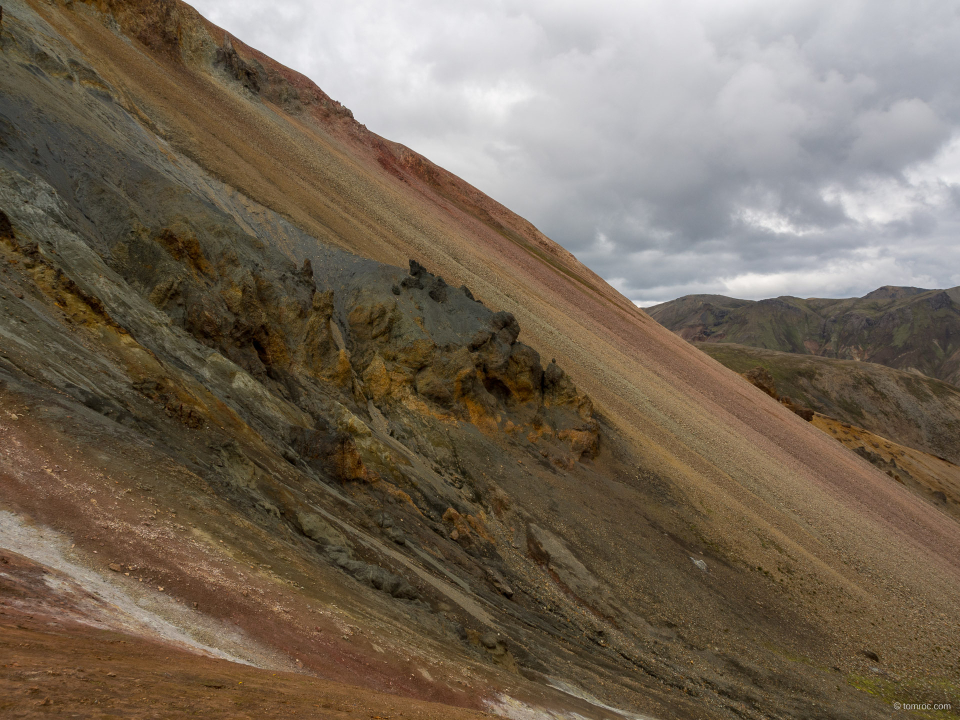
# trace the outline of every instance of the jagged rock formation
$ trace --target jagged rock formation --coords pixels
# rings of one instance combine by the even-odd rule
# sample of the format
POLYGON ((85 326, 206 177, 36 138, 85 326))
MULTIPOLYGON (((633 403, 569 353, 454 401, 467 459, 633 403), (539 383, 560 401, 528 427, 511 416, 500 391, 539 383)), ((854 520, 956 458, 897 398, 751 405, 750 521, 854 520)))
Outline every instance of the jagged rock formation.
POLYGON ((230 702, 211 707, 208 691, 228 683, 246 712, 280 717, 271 688, 281 682, 292 691, 291 705, 313 712, 344 693, 314 678, 360 686, 365 718, 390 708, 378 690, 413 699, 402 711, 469 718, 471 709, 537 717, 879 717, 892 684, 955 694, 960 538, 956 521, 810 427, 664 330, 529 224, 426 159, 369 132, 310 82, 249 48, 174 0, 112 0, 64 3, 5 2, 0 58, 0 488, 0 603, 17 642, 3 646, 31 668, 2 668, 0 713, 36 700, 22 689, 27 671, 58 708, 88 711, 73 675, 56 683, 41 671, 52 657, 130 657, 114 632, 144 648, 104 702, 123 712, 159 699, 176 656, 181 688, 170 713, 235 713, 230 702), (256 667, 229 670, 211 656, 244 660, 256 667), (157 678, 157 696, 134 681, 157 678))

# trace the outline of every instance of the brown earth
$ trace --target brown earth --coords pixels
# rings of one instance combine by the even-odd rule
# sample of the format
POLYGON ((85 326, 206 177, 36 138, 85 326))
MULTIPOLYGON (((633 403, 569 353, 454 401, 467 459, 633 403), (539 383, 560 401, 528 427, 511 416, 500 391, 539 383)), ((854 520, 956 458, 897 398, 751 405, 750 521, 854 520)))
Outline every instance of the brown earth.
POLYGON ((68 714, 72 717, 119 717, 168 718, 192 717, 231 718, 318 717, 357 720, 406 717, 433 720, 452 718, 490 718, 489 714, 374 692, 365 688, 326 681, 302 672, 267 670, 185 651, 181 648, 65 619, 62 614, 43 607, 26 610, 7 604, 14 596, 19 601, 42 597, 48 592, 43 579, 48 571, 25 558, 6 551, 0 558, 0 657, 0 712, 6 718, 43 718, 68 714))

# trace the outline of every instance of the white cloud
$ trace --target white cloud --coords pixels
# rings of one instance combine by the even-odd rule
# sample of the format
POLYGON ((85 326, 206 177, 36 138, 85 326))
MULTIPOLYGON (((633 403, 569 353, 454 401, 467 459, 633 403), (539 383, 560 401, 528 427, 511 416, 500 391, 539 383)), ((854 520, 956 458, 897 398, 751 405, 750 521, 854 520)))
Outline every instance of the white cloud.
POLYGON ((905 166, 895 176, 867 175, 859 179, 855 187, 835 185, 823 188, 823 196, 826 201, 839 203, 848 217, 862 226, 880 227, 894 223, 909 221, 914 214, 926 212, 942 215, 949 215, 956 210, 956 199, 954 193, 960 186, 960 135, 957 135, 930 160, 905 166))
POLYGON ((875 288, 889 283, 891 277, 898 278, 898 284, 919 287, 932 287, 935 283, 934 278, 924 274, 916 274, 907 267, 902 266, 896 258, 878 256, 876 252, 866 251, 861 256, 830 262, 823 267, 805 270, 759 273, 749 273, 721 279, 724 289, 724 294, 747 299, 759 299, 784 295, 784 288, 790 288, 790 295, 805 297, 815 296, 824 297, 846 296, 849 291, 852 277, 859 282, 866 282, 868 287, 875 288))
POLYGON ((951 1, 856 0, 657 0, 637 4, 603 0, 500 0, 483 4, 416 0, 338 2, 199 0, 197 8, 254 46, 307 74, 376 132, 415 148, 529 219, 639 302, 692 291, 785 294, 865 293, 874 283, 956 285, 950 259, 960 223, 960 52, 960 15, 951 1))
POLYGON ((895 173, 907 163, 914 161, 918 157, 927 157, 937 150, 949 134, 949 127, 942 122, 928 104, 915 98, 897 100, 888 109, 866 111, 857 118, 856 127, 859 133, 849 152, 855 161, 869 167, 888 170, 895 173))

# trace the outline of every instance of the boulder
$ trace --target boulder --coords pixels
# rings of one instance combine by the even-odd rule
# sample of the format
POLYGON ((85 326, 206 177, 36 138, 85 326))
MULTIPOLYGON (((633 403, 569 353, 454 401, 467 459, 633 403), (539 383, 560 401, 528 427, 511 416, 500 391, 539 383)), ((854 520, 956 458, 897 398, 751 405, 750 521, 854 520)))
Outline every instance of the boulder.
POLYGON ((297 521, 303 534, 322 545, 329 546, 343 546, 347 544, 344 536, 326 520, 318 514, 307 511, 297 511, 297 521))
POLYGON ((765 368, 761 366, 757 366, 742 375, 746 380, 775 399, 780 399, 777 393, 774 379, 770 372, 765 368))

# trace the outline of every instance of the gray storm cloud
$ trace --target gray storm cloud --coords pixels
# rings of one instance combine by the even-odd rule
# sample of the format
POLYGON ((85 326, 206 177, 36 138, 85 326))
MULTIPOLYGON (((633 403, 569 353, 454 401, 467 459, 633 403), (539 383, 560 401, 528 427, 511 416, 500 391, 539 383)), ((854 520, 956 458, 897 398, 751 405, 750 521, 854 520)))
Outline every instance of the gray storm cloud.
POLYGON ((960 8, 953 2, 694 0, 634 3, 588 1, 454 3, 425 0, 335 2, 298 0, 201 0, 193 5, 232 33, 313 79, 375 132, 410 146, 525 216, 640 305, 699 291, 754 298, 785 294, 830 296, 862 294, 884 283, 940 287, 960 285, 960 36, 960 8))

